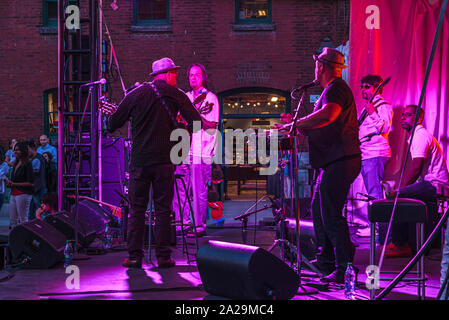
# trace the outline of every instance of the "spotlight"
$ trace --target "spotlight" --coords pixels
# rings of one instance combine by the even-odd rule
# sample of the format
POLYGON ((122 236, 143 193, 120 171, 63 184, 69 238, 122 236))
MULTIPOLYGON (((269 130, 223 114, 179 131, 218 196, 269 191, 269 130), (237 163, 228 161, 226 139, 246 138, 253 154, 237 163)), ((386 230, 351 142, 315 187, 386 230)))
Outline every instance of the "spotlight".
POLYGON ((117 0, 112 0, 114 1, 110 4, 111 8, 115 11, 118 10, 119 7, 118 6, 116 3, 117 0))

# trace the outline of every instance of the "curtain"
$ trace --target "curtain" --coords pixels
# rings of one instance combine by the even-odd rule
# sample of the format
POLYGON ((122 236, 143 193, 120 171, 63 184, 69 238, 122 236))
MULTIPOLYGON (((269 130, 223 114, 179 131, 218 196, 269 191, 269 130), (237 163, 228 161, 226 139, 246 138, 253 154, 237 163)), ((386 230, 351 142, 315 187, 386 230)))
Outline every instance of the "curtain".
MULTIPOLYGON (((400 119, 403 108, 408 104, 418 104, 437 26, 442 0, 359 0, 351 2, 350 42, 349 53, 350 64, 349 71, 349 84, 353 91, 359 115, 363 108, 360 85, 361 78, 368 74, 377 74, 385 79, 391 75, 391 80, 384 88, 382 96, 390 102, 394 110, 393 125, 389 137, 392 150, 392 157, 386 166, 385 180, 395 180, 400 174, 407 149, 407 134, 400 126, 400 119)), ((442 28, 422 106, 425 113, 424 125, 435 137, 442 147, 447 161, 449 154, 449 85, 447 80, 449 75, 449 10, 446 10, 442 28)), ((357 192, 364 192, 363 180, 359 176, 351 190, 350 198, 360 198, 357 192)), ((367 221, 365 213, 358 212, 359 209, 366 210, 366 203, 353 200, 353 207, 360 219, 367 221)))

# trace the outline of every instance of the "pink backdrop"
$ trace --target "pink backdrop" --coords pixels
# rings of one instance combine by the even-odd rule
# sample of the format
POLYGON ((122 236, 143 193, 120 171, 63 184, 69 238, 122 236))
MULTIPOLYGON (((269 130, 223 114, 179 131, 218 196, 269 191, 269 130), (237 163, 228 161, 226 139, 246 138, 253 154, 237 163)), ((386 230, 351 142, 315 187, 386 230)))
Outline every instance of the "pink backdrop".
MULTIPOLYGON (((394 112, 393 124, 390 140, 393 155, 387 166, 386 179, 392 179, 399 174, 407 148, 405 131, 400 127, 399 122, 403 107, 408 104, 418 104, 437 26, 442 0, 359 0, 351 2, 351 16, 349 50, 349 84, 353 90, 359 113, 363 105, 361 100, 360 83, 361 78, 368 74, 378 74, 385 78, 392 76, 391 82, 384 87, 383 97, 392 104, 394 112)), ((424 126, 435 136, 440 143, 446 156, 446 162, 449 157, 449 85, 447 80, 449 73, 449 10, 446 10, 438 45, 434 58, 425 96, 422 106, 425 112, 424 126)), ((362 187, 359 178, 354 185, 353 192, 359 191, 362 187)))

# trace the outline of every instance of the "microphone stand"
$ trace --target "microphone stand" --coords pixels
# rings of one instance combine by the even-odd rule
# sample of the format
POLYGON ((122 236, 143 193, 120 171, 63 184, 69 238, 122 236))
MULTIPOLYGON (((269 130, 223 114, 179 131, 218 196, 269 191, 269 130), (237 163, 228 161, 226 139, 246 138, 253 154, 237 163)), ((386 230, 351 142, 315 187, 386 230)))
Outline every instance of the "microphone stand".
POLYGON ((299 289, 298 294, 309 294, 318 293, 317 289, 302 285, 301 272, 302 260, 304 259, 307 264, 314 272, 319 271, 301 254, 300 245, 300 216, 299 185, 297 177, 298 171, 298 131, 295 126, 299 116, 299 110, 302 108, 304 99, 306 92, 306 88, 303 89, 299 103, 292 121, 292 125, 289 132, 289 136, 293 145, 291 146, 290 153, 291 157, 290 159, 291 163, 290 167, 291 193, 290 205, 291 215, 296 217, 296 236, 297 272, 299 280, 299 289), (295 213, 293 194, 296 198, 297 209, 295 213))

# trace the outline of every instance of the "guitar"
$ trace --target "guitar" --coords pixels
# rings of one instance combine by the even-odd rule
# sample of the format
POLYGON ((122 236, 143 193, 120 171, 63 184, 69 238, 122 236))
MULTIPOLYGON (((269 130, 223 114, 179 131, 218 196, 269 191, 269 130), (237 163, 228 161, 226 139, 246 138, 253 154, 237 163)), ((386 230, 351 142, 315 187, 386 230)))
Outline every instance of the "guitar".
POLYGON ((112 115, 117 111, 118 107, 118 105, 109 101, 106 97, 101 97, 99 101, 99 109, 103 114, 108 115, 112 115))
MULTIPOLYGON (((389 77, 383 81, 376 89, 374 93, 368 103, 371 104, 374 98, 382 87, 388 83, 391 79, 391 77, 389 77)), ((358 125, 360 126, 364 121, 368 115, 368 112, 364 109, 361 114, 358 120, 358 125)))
POLYGON ((207 95, 207 91, 202 91, 200 95, 194 99, 193 104, 193 105, 197 106, 199 103, 200 105, 197 109, 197 110, 201 115, 205 115, 211 112, 213 108, 214 104, 211 102, 206 102, 204 105, 203 103, 207 95))

